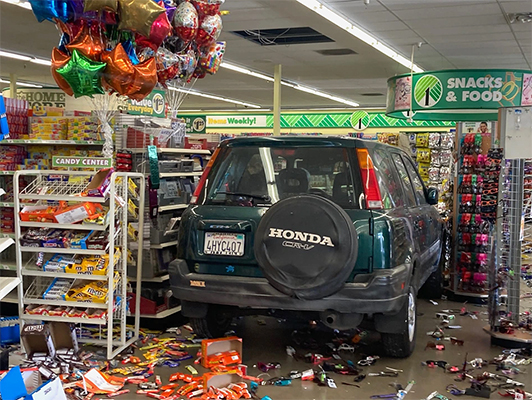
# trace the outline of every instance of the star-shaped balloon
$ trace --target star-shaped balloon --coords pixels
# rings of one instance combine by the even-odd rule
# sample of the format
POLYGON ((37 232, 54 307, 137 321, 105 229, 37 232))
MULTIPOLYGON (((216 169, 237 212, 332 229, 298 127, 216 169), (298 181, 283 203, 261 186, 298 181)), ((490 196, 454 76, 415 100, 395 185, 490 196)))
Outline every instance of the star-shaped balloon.
POLYGON ((104 74, 104 78, 108 86, 109 86, 121 95, 126 95, 135 75, 135 69, 130 59, 123 46, 119 43, 111 52, 105 52, 102 56, 102 61, 106 62, 107 66, 104 74))
POLYGON ((139 101, 145 98, 148 94, 152 92, 158 82, 157 77, 157 71, 155 58, 151 58, 135 66, 135 76, 129 90, 128 96, 132 99, 139 101))
POLYGON ((66 65, 56 70, 57 73, 61 75, 70 86, 73 91, 75 97, 88 96, 92 97, 93 94, 105 94, 101 82, 101 74, 107 65, 105 63, 94 61, 86 57, 77 50, 73 50, 71 59, 66 64, 66 65))
POLYGON ((100 28, 97 24, 93 24, 89 27, 88 22, 84 21, 82 27, 71 43, 67 44, 66 47, 70 52, 77 50, 85 56, 93 60, 99 60, 104 49, 104 44, 100 28))
POLYGON ((57 48, 54 48, 52 52, 52 64, 51 69, 52 75, 57 84, 67 95, 71 96, 74 94, 68 83, 61 75, 57 73, 57 69, 64 67, 68 62, 71 57, 64 53, 57 48))
POLYGON ((62 21, 67 21, 69 16, 68 6, 66 0, 29 0, 34 14, 38 21, 41 22, 45 20, 53 21, 54 17, 62 21))
POLYGON ((96 11, 107 10, 113 12, 118 12, 118 0, 85 0, 84 7, 84 12, 92 11, 96 11))
POLYGON ((119 15, 120 19, 119 26, 119 30, 134 30, 147 37, 150 36, 152 25, 159 16, 161 14, 166 12, 165 8, 152 0, 119 0, 119 15))

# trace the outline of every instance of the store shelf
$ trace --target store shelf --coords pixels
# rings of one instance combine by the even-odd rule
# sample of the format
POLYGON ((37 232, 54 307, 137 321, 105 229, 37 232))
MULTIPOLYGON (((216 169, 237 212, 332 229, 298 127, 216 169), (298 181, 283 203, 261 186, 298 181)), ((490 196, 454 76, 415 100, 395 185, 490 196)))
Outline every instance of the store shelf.
POLYGON ((16 271, 17 268, 16 263, 15 261, 0 261, 0 270, 5 270, 16 271))
POLYGON ((483 330, 491 336, 496 339, 521 343, 532 344, 532 332, 526 332, 522 330, 516 330, 511 334, 504 334, 499 332, 495 332, 491 330, 489 325, 483 327, 483 330))
POLYGON ((68 254, 91 255, 104 255, 108 253, 104 250, 86 250, 82 249, 60 248, 53 248, 35 247, 31 247, 21 246, 20 248, 21 252, 27 252, 40 253, 38 252, 47 253, 53 253, 68 254))
POLYGON ((200 171, 196 172, 185 172, 165 173, 160 173, 160 178, 180 177, 188 177, 201 176, 203 173, 203 171, 200 171))
POLYGON ((78 279, 89 280, 100 280, 104 281, 108 279, 107 275, 97 275, 81 274, 67 273, 51 272, 38 270, 26 269, 22 269, 22 275, 27 276, 36 276, 58 278, 78 279))
POLYGON ((74 323, 78 324, 97 325, 102 325, 107 324, 107 320, 100 318, 91 318, 93 319, 85 318, 64 317, 54 316, 46 316, 40 315, 24 314, 22 318, 25 320, 43 321, 58 322, 74 323))
POLYGON ((0 175, 14 175, 15 173, 15 171, 6 171, 2 170, 4 171, 0 171, 0 175))
POLYGON ((14 207, 14 202, 0 202, 0 207, 14 207))
POLYGON ((3 237, 5 238, 0 238, 0 253, 7 249, 8 248, 13 244, 15 243, 13 239, 11 238, 7 238, 3 237))
MULTIPOLYGON (((156 150, 160 153, 186 154, 193 155, 210 155, 212 151, 208 150, 197 150, 193 149, 175 148, 159 148, 156 150)), ((134 153, 144 153, 148 150, 145 148, 135 148, 137 149, 132 149, 128 150, 134 153)))
POLYGON ((162 311, 156 314, 141 314, 140 317, 143 318, 158 319, 162 319, 179 312, 181 311, 181 306, 178 306, 173 308, 162 311))
MULTIPOLYGON (((93 202, 104 203, 108 199, 104 197, 99 197, 79 196, 86 188, 89 182, 89 178, 94 174, 89 173, 85 174, 75 174, 79 177, 86 177, 86 179, 80 179, 79 183, 74 184, 67 181, 50 181, 46 180, 47 175, 39 174, 39 171, 35 171, 36 178, 18 194, 18 199, 29 200, 67 201, 93 202)), ((69 172, 58 171, 58 174, 68 174, 69 172)), ((33 170, 31 174, 25 174, 21 176, 33 176, 33 170)))
POLYGON ((29 222, 21 221, 20 224, 21 227, 47 228, 59 229, 74 230, 105 231, 109 225, 109 223, 104 225, 92 224, 67 224, 51 223, 33 222, 29 222))
POLYGON ((190 205, 188 204, 175 204, 177 205, 172 205, 162 206, 158 207, 158 211, 161 212, 169 211, 174 210, 185 209, 190 205))
POLYGON ((103 309, 107 308, 107 303, 101 303, 81 302, 61 300, 51 300, 39 298, 32 298, 34 297, 26 298, 26 296, 23 300, 24 305, 25 304, 51 305, 60 306, 72 307, 85 308, 92 308, 103 309))
POLYGON ((0 299, 0 302, 15 304, 18 304, 18 296, 16 293, 16 291, 11 291, 10 294, 6 295, 4 298, 0 299))
POLYGON ((19 144, 27 144, 50 145, 84 145, 91 146, 102 145, 106 142, 102 141, 95 141, 73 140, 51 140, 29 139, 5 139, 0 141, 0 145, 19 144))
POLYGON ((15 233, 8 233, 0 232, 0 238, 13 238, 14 240, 15 236, 15 233))
POLYGON ((177 241, 178 240, 174 241, 158 244, 153 244, 149 247, 152 249, 162 249, 168 247, 177 245, 177 241))
MULTIPOLYGON (((169 276, 168 274, 160 276, 151 278, 146 278, 142 277, 141 280, 142 282, 161 283, 166 281, 169 280, 169 276)), ((128 277, 128 279, 132 282, 136 282, 138 278, 134 277, 128 277)))
POLYGON ((17 287, 21 281, 20 280, 19 278, 15 277, 0 277, 0 299, 1 299, 10 293, 13 289, 17 287))

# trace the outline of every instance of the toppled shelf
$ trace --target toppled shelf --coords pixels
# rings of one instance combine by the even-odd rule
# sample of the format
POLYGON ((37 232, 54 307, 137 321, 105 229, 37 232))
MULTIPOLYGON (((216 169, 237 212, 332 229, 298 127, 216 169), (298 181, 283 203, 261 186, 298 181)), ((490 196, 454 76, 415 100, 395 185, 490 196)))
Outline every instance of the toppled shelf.
POLYGON ((7 238, 3 237, 5 238, 0 238, 0 253, 2 252, 15 243, 13 239, 11 238, 7 238))
POLYGON ((172 210, 186 209, 189 205, 190 204, 174 204, 176 205, 159 206, 158 209, 159 212, 171 211, 172 210))
POLYGON ((6 296, 15 288, 19 285, 20 281, 20 279, 16 277, 0 277, 0 300, 6 296))
POLYGON ((172 246, 177 245, 177 241, 178 240, 174 241, 158 244, 152 244, 150 247, 153 249, 161 249, 172 246))
MULTIPOLYGON (((141 280, 143 282, 161 283, 166 281, 169 280, 169 274, 151 278, 146 278, 142 277, 141 280)), ((136 282, 138 278, 134 277, 128 277, 129 280, 133 282, 136 282)))
POLYGON ((164 173, 160 173, 160 178, 179 177, 186 177, 201 176, 203 173, 203 171, 199 171, 195 172, 184 172, 164 173))
POLYGON ((156 314, 141 314, 140 316, 141 318, 162 319, 179 312, 181 311, 181 306, 177 306, 160 312, 156 314))

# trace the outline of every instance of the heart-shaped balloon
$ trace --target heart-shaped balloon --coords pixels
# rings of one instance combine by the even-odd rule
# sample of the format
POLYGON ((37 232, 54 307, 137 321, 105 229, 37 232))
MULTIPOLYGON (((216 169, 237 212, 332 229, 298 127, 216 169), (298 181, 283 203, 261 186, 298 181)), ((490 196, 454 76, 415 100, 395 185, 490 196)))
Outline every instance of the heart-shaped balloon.
POLYGON ((193 40, 196 36, 198 31, 198 15, 196 10, 192 4, 188 2, 184 2, 177 7, 174 19, 174 24, 175 30, 177 34, 180 38, 186 42, 193 40))
POLYGON ((208 15, 204 17, 200 24, 197 35, 196 42, 200 47, 208 46, 216 41, 219 37, 221 33, 222 29, 222 20, 219 14, 215 15, 208 15))
POLYGON ((175 54, 164 48, 160 48, 157 52, 156 60, 157 66, 157 74, 158 80, 160 84, 166 87, 166 82, 172 80, 177 76, 180 71, 180 66, 181 60, 179 55, 175 54))

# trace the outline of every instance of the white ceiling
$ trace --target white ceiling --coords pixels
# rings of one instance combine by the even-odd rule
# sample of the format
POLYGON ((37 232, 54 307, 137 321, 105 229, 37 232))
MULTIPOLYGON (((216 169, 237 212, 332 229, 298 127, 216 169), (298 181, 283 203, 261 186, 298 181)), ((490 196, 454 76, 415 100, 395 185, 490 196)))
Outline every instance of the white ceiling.
MULTIPOLYGON (((224 8, 231 13, 224 17, 224 30, 221 39, 228 42, 225 58, 229 61, 273 76, 274 64, 283 64, 283 77, 359 103, 363 106, 380 106, 385 105, 386 79, 396 74, 408 72, 405 68, 293 0, 226 0, 224 8), (309 26, 336 41, 331 43, 284 46, 262 46, 233 35, 230 31, 296 27, 309 26), (325 56, 318 54, 315 50, 350 48, 359 54, 342 56, 325 56), (368 97, 364 93, 380 93, 384 96, 368 97)), ((532 57, 532 24, 509 24, 505 14, 532 11, 532 0, 371 0, 367 6, 363 0, 321 0, 409 58, 413 45, 420 42, 425 43, 415 52, 415 63, 427 70, 458 68, 514 68, 531 69, 532 57)), ((52 48, 57 45, 59 34, 51 22, 38 23, 31 12, 19 7, 0 2, 0 49, 49 58, 52 48)), ((268 107, 272 106, 273 84, 235 72, 222 69, 218 74, 197 82, 195 89, 268 107)), ((16 73, 20 80, 53 83, 47 67, 0 57, 0 77, 8 77, 10 73, 16 73)), ((339 103, 292 89, 283 87, 282 103, 285 108, 313 107, 342 107, 339 103)), ((189 95, 182 108, 233 108, 232 104, 196 97, 189 95)))

